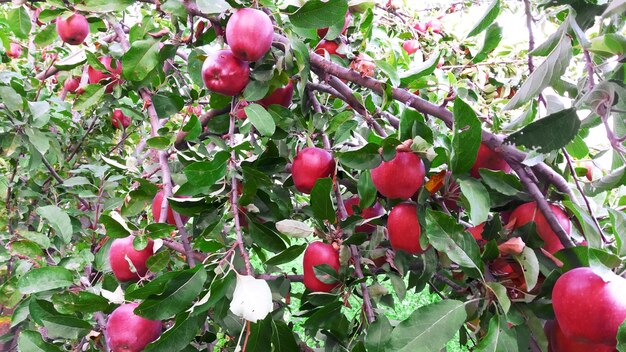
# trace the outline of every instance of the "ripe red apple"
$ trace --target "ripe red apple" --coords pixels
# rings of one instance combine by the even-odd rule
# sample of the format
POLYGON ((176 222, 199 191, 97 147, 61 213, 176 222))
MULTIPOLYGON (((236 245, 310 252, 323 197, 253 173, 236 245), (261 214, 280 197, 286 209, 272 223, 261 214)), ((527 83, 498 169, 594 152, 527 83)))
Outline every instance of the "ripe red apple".
POLYGON ((56 29, 62 41, 71 45, 79 45, 85 40, 89 33, 89 25, 87 19, 79 14, 75 13, 64 19, 63 17, 58 17, 56 21, 56 29))
POLYGON ((22 53, 22 49, 20 45, 12 42, 11 44, 10 42, 10 49, 6 51, 6 55, 11 58, 16 59, 20 57, 22 53))
POLYGON ((159 338, 162 330, 162 325, 161 321, 150 320, 135 314, 134 310, 138 305, 138 303, 128 303, 120 306, 113 311, 109 317, 106 326, 105 335, 108 348, 113 352, 136 352, 143 351, 146 345, 159 338))
POLYGON ((390 198, 409 199, 422 185, 424 180, 425 172, 424 164, 418 155, 410 152, 397 152, 395 158, 387 162, 383 161, 378 167, 372 169, 371 173, 372 181, 377 190, 383 195, 390 198))
POLYGON ((90 84, 95 84, 103 80, 108 80, 110 81, 106 86, 105 92, 111 93, 115 85, 121 82, 120 76, 122 72, 122 67, 121 63, 118 59, 113 63, 113 60, 110 56, 104 56, 99 58, 99 60, 105 67, 110 73, 106 73, 98 70, 90 66, 88 68, 88 80, 90 84), (115 65, 115 68, 113 68, 113 64, 115 65))
POLYGON ((394 250, 403 250, 412 254, 422 254, 427 248, 420 247, 420 237, 421 231, 417 213, 417 208, 414 204, 408 203, 400 203, 391 209, 387 222, 388 235, 391 245, 394 250))
POLYGON ((421 33, 426 33, 428 29, 427 22, 419 22, 414 25, 414 29, 421 33))
POLYGON ((484 230, 485 223, 482 223, 476 226, 472 227, 471 227, 467 229, 471 234, 477 241, 483 241, 482 234, 484 230))
POLYGON ((227 96, 234 96, 238 94, 245 88, 249 81, 249 74, 250 70, 247 62, 241 60, 234 56, 232 50, 224 49, 209 55, 204 62, 202 69, 202 77, 207 88, 212 91, 227 96))
POLYGON ((237 119, 242 120, 247 118, 247 115, 244 109, 245 107, 249 105, 249 104, 247 101, 243 100, 241 100, 236 110, 235 115, 237 119))
POLYGON ((117 109, 113 111, 111 122, 111 123, 114 128, 121 129, 121 128, 125 129, 130 126, 131 122, 131 118, 128 116, 124 115, 121 109, 117 109))
POLYGON ((135 250, 133 246, 133 242, 134 236, 129 236, 124 238, 118 238, 113 241, 110 247, 109 254, 109 259, 112 271, 116 278, 121 282, 132 281, 136 281, 145 275, 148 270, 146 264, 147 260, 153 255, 153 241, 149 238, 148 244, 143 250, 139 251, 135 250), (132 262, 136 270, 136 273, 131 271, 131 269, 126 257, 132 262))
POLYGON ((439 19, 432 19, 426 23, 426 24, 427 29, 429 29, 434 33, 441 33, 443 29, 443 28, 442 24, 439 19))
MULTIPOLYGON (((152 207, 152 212, 153 218, 155 222, 159 222, 161 211, 161 207, 163 200, 163 190, 160 190, 155 196, 153 200, 152 207)), ((176 225, 174 216, 174 212, 168 203, 167 208, 167 215, 166 222, 171 225, 176 225)), ((186 216, 180 215, 181 220, 184 225, 190 218, 186 216)), ((177 198, 189 198, 186 196, 174 197, 177 198)))
POLYGON ((555 316, 565 336, 581 342, 616 346, 616 337, 619 326, 626 320, 626 279, 615 275, 607 282, 590 268, 582 267, 568 271, 556 280, 552 293, 552 299, 555 316))
MULTIPOLYGON (((343 28, 342 29, 341 34, 343 35, 345 34, 350 23, 351 18, 351 14, 348 10, 345 15, 343 28)), ((328 32, 328 27, 324 28, 321 28, 317 29, 317 33, 320 38, 324 38, 328 32)))
POLYGON ((65 80, 64 85, 64 89, 68 92, 72 93, 76 93, 80 83, 80 80, 76 77, 70 77, 65 80))
MULTIPOLYGON (((543 214, 537 206, 537 202, 530 202, 517 207, 510 216, 509 222, 515 221, 513 228, 514 229, 521 227, 531 221, 534 221, 536 225, 536 231, 540 238, 542 238, 544 242, 543 248, 550 253, 554 253, 564 248, 557 236, 551 228, 543 214)), ((562 209, 550 203, 550 206, 560 224, 565 232, 569 234, 571 230, 571 222, 562 209)))
POLYGON ((408 40, 404 41, 402 45, 403 49, 407 52, 408 55, 411 55, 418 51, 420 47, 419 42, 418 40, 408 40))
POLYGON ((305 250, 303 259, 304 279, 304 284, 307 289, 314 292, 330 292, 339 284, 337 283, 327 284, 319 280, 315 275, 314 267, 323 264, 328 264, 338 272, 340 265, 338 252, 332 245, 317 241, 309 244, 305 250))
POLYGON ((235 57, 241 60, 248 61, 256 61, 263 57, 269 50, 271 46, 274 33, 273 25, 268 15, 262 11, 250 8, 243 8, 236 11, 230 18, 226 27, 226 39, 235 57))
MULTIPOLYGON (((364 219, 369 219, 378 217, 384 214, 385 212, 383 208, 377 200, 373 206, 366 208, 361 211, 360 216, 364 219)), ((360 201, 359 197, 354 196, 344 201, 344 205, 348 216, 352 216, 354 212, 353 206, 358 206, 360 201)), ((356 232, 372 233, 376 230, 376 226, 368 223, 354 227, 356 232)))
POLYGON ((557 321, 551 320, 544 325, 544 330, 549 342, 548 352, 618 352, 615 348, 607 345, 599 344, 590 344, 576 341, 575 339, 567 337, 562 331, 557 321))
POLYGON ((336 55, 340 57, 345 58, 345 55, 336 52, 339 47, 339 44, 335 41, 333 41, 321 40, 316 47, 314 51, 317 54, 321 56, 325 56, 326 51, 329 55, 336 55))
POLYGON ((315 147, 307 147, 297 153, 292 164, 292 176, 294 184, 297 190, 304 193, 309 194, 314 186, 316 181, 321 178, 332 177, 335 171, 335 161, 330 153, 323 149, 315 147))
POLYGON ((294 89, 292 82, 289 80, 288 84, 280 88, 277 88, 262 99, 257 102, 263 107, 267 108, 271 105, 275 104, 277 105, 281 105, 287 108, 291 105, 294 89))
POLYGON ((480 178, 479 169, 487 169, 495 171, 499 170, 507 173, 511 173, 511 168, 497 153, 492 150, 487 146, 481 142, 478 152, 476 160, 470 171, 470 175, 475 178, 480 178))

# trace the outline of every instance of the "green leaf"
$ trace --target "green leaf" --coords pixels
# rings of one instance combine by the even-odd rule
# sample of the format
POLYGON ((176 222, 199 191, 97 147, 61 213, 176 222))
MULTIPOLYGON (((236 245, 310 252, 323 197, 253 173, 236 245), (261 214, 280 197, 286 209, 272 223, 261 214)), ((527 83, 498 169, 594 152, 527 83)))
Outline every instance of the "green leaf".
POLYGON ((195 185, 206 187, 212 186, 218 181, 225 177, 226 174, 227 164, 230 157, 229 152, 224 151, 218 152, 210 162, 203 161, 190 164, 183 170, 188 182, 195 185))
POLYGON ((360 200, 359 205, 360 209, 364 209, 373 205, 376 199, 377 195, 377 191, 372 181, 371 176, 370 170, 365 169, 361 172, 358 179, 357 184, 358 195, 360 200))
POLYGON ((16 111, 21 111, 23 108, 23 99, 21 95, 16 92, 13 88, 6 86, 0 86, 0 99, 8 110, 15 112, 16 111))
POLYGON ((286 249, 269 259, 264 263, 267 265, 278 265, 288 263, 296 259, 303 253, 306 248, 307 244, 298 245, 292 246, 286 249))
POLYGON ((289 16, 289 20, 294 26, 304 28, 320 28, 329 27, 338 22, 344 22, 345 14, 348 10, 348 5, 346 0, 329 0, 326 2, 319 0, 309 0, 305 4, 294 13, 289 16))
POLYGON ((398 69, 387 62, 388 61, 382 60, 375 60, 376 66, 379 69, 388 77, 391 82, 392 86, 397 87, 400 85, 401 81, 399 76, 397 72, 399 70, 398 69))
POLYGON ((70 70, 78 66, 83 64, 87 61, 87 57, 86 50, 82 49, 74 52, 69 55, 69 56, 59 60, 53 65, 60 70, 70 70))
POLYGON ((302 238, 307 237, 313 234, 314 229, 305 223, 300 221, 288 219, 284 219, 276 223, 277 230, 286 235, 290 237, 298 238, 302 238))
POLYGON ((545 153, 562 148, 574 139, 578 132, 581 123, 576 113, 576 108, 569 108, 549 115, 528 125, 521 130, 510 135, 506 139, 506 141, 532 149, 536 149, 539 153, 545 153), (554 131, 559 131, 559 133, 554 133, 554 131))
POLYGON ((587 241, 589 246, 595 248, 602 248, 602 241, 601 236, 597 228, 593 219, 589 214, 587 209, 583 208, 579 205, 572 202, 568 200, 569 201, 563 201, 563 203, 575 216, 578 220, 582 227, 585 238, 587 241))
POLYGON ((483 45, 481 49, 472 60, 473 63, 483 62, 491 52, 496 49, 502 38, 502 27, 495 23, 488 27, 484 40, 483 45))
POLYGON ((173 115, 179 112, 183 108, 184 104, 184 99, 179 95, 171 93, 163 94, 162 93, 153 95, 152 102, 159 118, 168 118, 173 115))
POLYGON ((6 22, 16 37, 23 39, 27 39, 31 30, 32 26, 29 15, 26 10, 22 5, 11 10, 7 12, 6 22))
POLYGON ((251 80, 246 87, 243 93, 245 100, 250 101, 256 101, 261 99, 265 97, 269 90, 269 85, 267 81, 263 81, 251 80))
POLYGON ((626 183, 626 166, 622 166, 612 171, 608 174, 599 179, 595 180, 590 183, 585 184, 583 188, 584 192, 588 196, 595 196, 603 192, 611 190, 620 186, 626 183))
POLYGON ((62 267, 50 267, 35 268, 23 275, 17 282, 17 287, 22 294, 30 294, 61 288, 68 287, 73 284, 73 276, 70 271, 62 267))
POLYGON ((97 12, 101 13, 121 11, 126 9, 129 6, 136 2, 132 0, 85 0, 81 3, 77 4, 76 7, 81 10, 91 12, 97 12))
POLYGON ((25 330, 20 333, 18 339, 18 350, 26 352, 61 352, 62 350, 57 346, 53 344, 45 342, 42 337, 40 333, 35 331, 29 330, 25 330))
POLYGON ((579 134, 575 136, 573 141, 568 144, 565 148, 570 155, 577 159, 584 159, 589 153, 589 149, 586 143, 579 134))
POLYGON ((486 221, 488 217, 490 209, 490 199, 489 194, 481 182, 473 178, 463 178, 458 181, 461 189, 461 192, 466 201, 465 204, 469 212, 471 223, 476 226, 486 221))
POLYGON ((322 282, 326 284, 332 284, 338 282, 338 274, 336 270, 328 264, 320 264, 313 267, 316 278, 322 282))
POLYGON ((495 171, 487 169, 480 169, 479 171, 482 181, 490 188, 504 195, 509 196, 514 196, 523 190, 522 185, 519 179, 515 176, 511 174, 504 173, 503 171, 495 171))
POLYGON ((276 352, 286 352, 297 351, 299 348, 295 339, 294 334, 291 327, 288 326, 285 322, 281 321, 276 321, 272 320, 272 343, 274 348, 273 351, 276 352))
POLYGON ((37 208, 37 214, 49 222, 50 226, 55 230, 58 236, 62 239, 64 243, 69 243, 73 234, 73 230, 70 218, 67 213, 58 207, 53 205, 46 206, 37 208))
POLYGON ((250 333, 248 343, 249 348, 245 348, 251 352, 264 352, 272 350, 271 346, 272 338, 272 328, 271 324, 272 318, 269 314, 264 319, 250 324, 250 333))
POLYGON ((501 6, 500 5, 500 0, 494 0, 487 9, 485 13, 481 19, 476 23, 467 36, 468 38, 474 36, 478 34, 490 26, 495 20, 500 13, 501 6))
POLYGON ((626 256, 626 213, 612 209, 608 209, 612 226, 613 226, 613 232, 615 235, 616 242, 618 250, 618 254, 623 257, 626 256))
POLYGON ((528 247, 524 247, 523 251, 519 254, 513 255, 514 259, 521 265, 523 271, 524 277, 528 291, 531 291, 536 285, 538 280, 539 272, 539 263, 537 257, 535 253, 532 249, 528 247))
POLYGON ((104 214, 100 216, 99 220, 105 227, 107 236, 114 238, 124 238, 130 236, 132 232, 124 218, 120 214, 116 212, 112 212, 108 215, 104 214))
POLYGON ((313 210, 313 214, 316 219, 320 221, 327 220, 334 224, 336 218, 335 215, 335 211, 331 197, 333 182, 331 178, 322 178, 317 180, 311 192, 311 206, 313 210))
POLYGON ((564 32, 569 29, 569 21, 565 20, 554 33, 549 36, 543 43, 538 46, 532 51, 529 54, 533 56, 548 56, 559 43, 562 39, 564 32))
POLYGON ((255 244, 259 245, 261 247, 266 250, 276 253, 280 252, 286 249, 285 243, 279 235, 271 228, 266 224, 262 224, 252 221, 248 225, 250 234, 255 244))
POLYGON ((276 130, 276 126, 274 121, 272 117, 263 107, 258 104, 250 104, 244 108, 247 116, 250 121, 259 132, 263 135, 268 136, 272 136, 276 130))
POLYGON ((458 96, 454 102, 453 112, 454 116, 454 130, 452 144, 450 167, 453 173, 458 175, 469 171, 472 167, 475 161, 481 141, 481 136, 482 130, 480 121, 471 107, 460 98, 458 96))
POLYGON ((365 347, 368 352, 384 352, 387 347, 390 340, 391 339, 392 327, 388 319, 384 314, 380 314, 374 322, 368 327, 367 332, 365 339, 365 347))
POLYGON ((335 154, 343 165, 353 169, 359 170, 372 169, 378 166, 382 161, 379 151, 380 146, 374 143, 369 143, 359 149, 345 152, 339 152, 335 154))
POLYGON ((218 14, 224 12, 232 8, 226 0, 196 0, 196 3, 200 12, 207 14, 218 14))
POLYGON ((620 352, 626 352, 626 322, 623 322, 619 327, 617 337, 617 342, 618 340, 617 346, 617 350, 620 352))
POLYGON ((146 144, 151 148, 162 150, 166 150, 170 145, 170 139, 166 137, 158 136, 154 137, 151 137, 146 140, 146 144))
POLYGON ((206 321, 207 317, 207 313, 194 315, 181 314, 177 316, 174 325, 166 331, 155 341, 149 344, 145 347, 144 351, 149 352, 163 352, 180 351, 184 349, 194 338, 206 321))
POLYGON ((48 25, 42 30, 36 34, 33 41, 35 45, 39 48, 43 48, 51 44, 59 36, 56 30, 56 26, 57 25, 53 24, 48 25))
POLYGON ((130 48, 121 58, 123 76, 127 79, 133 81, 141 81, 146 78, 149 73, 160 64, 159 55, 159 41, 153 39, 141 40, 133 41, 130 48))
POLYGON ((480 341, 476 347, 476 352, 498 352, 502 351, 513 352, 518 351, 517 340, 513 329, 509 328, 506 324, 506 319, 501 321, 501 317, 499 315, 495 315, 490 320, 487 335, 480 341))
POLYGON ((106 86, 99 84, 90 84, 85 87, 84 92, 77 97, 74 106, 75 109, 82 112, 88 109, 93 106, 100 101, 105 92, 106 86))
MULTIPOLYGON (((606 9, 602 15, 602 17, 607 17, 611 16, 615 14, 623 14, 626 10, 626 0, 612 0, 609 4, 606 9)), ((620 350, 620 352, 625 352, 622 350, 620 350)))
POLYGON ((37 129, 33 129, 28 127, 24 128, 24 132, 28 138, 28 140, 41 155, 45 155, 48 150, 50 146, 50 141, 48 137, 41 131, 37 129))
POLYGON ((167 251, 163 251, 150 256, 146 262, 146 265, 150 272, 156 273, 166 268, 170 261, 170 255, 167 251))
POLYGON ((42 318, 43 325, 47 329, 47 333, 50 338, 62 338, 74 340, 86 335, 93 327, 88 322, 73 316, 64 316, 58 315, 56 316, 47 316, 42 318))
POLYGON ((491 290, 496 297, 499 303, 502 308, 504 314, 507 314, 511 306, 511 302, 507 294, 506 288, 501 284, 497 282, 487 282, 487 285, 491 290))
POLYGON ((412 82, 417 81, 419 78, 427 76, 433 73, 437 67, 440 59, 441 53, 437 52, 430 55, 429 59, 415 66, 415 68, 401 75, 401 86, 405 87, 406 86, 410 87, 412 82))
POLYGON ((399 352, 430 352, 439 350, 450 340, 451 340, 464 323, 467 316, 465 309, 464 303, 456 300, 445 300, 422 307, 413 312, 407 319, 403 321, 395 328, 391 334, 391 342, 388 350, 399 352))

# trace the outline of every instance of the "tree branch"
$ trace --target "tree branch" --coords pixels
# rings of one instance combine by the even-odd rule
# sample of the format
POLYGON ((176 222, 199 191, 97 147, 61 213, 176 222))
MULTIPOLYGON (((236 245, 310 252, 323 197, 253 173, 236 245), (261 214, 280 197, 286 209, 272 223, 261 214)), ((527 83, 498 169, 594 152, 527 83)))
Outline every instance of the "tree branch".
MULTIPOLYGON (((223 109, 213 109, 206 112, 202 114, 199 118, 202 128, 206 127, 209 121, 213 119, 214 117, 228 113, 230 110, 230 108, 225 108, 223 109)), ((181 130, 177 133, 175 144, 176 149, 181 150, 186 150, 189 146, 185 139, 188 134, 189 133, 181 130)))

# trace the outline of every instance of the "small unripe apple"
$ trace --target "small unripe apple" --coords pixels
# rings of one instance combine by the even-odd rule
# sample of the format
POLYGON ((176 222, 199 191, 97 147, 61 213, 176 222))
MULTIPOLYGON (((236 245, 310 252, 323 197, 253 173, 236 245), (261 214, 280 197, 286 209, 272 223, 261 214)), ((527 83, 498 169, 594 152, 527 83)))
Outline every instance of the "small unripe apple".
POLYGON ((106 73, 98 70, 90 66, 88 68, 88 80, 90 84, 95 84, 103 80, 108 80, 110 81, 106 86, 105 92, 110 93, 112 92, 115 85, 120 83, 120 76, 122 72, 122 66, 119 60, 112 61, 114 60, 109 56, 104 56, 99 58, 99 60, 105 67, 110 73, 106 73), (112 66, 115 65, 115 68, 112 66))
MULTIPOLYGON (((543 248, 550 253, 554 253, 564 248, 556 234, 552 229, 541 211, 538 207, 536 202, 530 202, 517 207, 510 216, 509 221, 515 221, 513 228, 515 229, 523 226, 531 221, 535 222, 537 235, 545 242, 543 248)), ((571 228, 571 222, 568 216, 564 213, 562 209, 552 204, 549 205, 566 234, 570 234, 571 228)))
MULTIPOLYGON (((155 196, 153 200, 152 207, 152 212, 153 218, 155 222, 159 222, 161 211, 161 207, 163 200, 164 195, 163 190, 160 190, 155 196)), ((167 208, 167 213, 166 222, 171 225, 176 225, 174 216, 174 212, 168 203, 167 208)), ((186 216, 180 215, 181 220, 184 225, 190 218, 186 216)), ((181 196, 175 198, 188 198, 188 196, 181 196)))
POLYGON ((424 164, 418 155, 410 152, 397 152, 394 159, 386 162, 384 161, 377 167, 371 170, 372 181, 377 190, 385 197, 393 198, 408 199, 422 186, 424 180, 425 172, 424 164))
POLYGON ((79 14, 75 13, 66 18, 58 17, 56 21, 56 29, 62 41, 71 45, 79 45, 85 40, 89 33, 89 25, 87 19, 79 14))
MULTIPOLYGON (((344 20, 344 24, 341 33, 342 35, 345 34, 350 23, 351 17, 351 15, 349 11, 345 14, 344 20)), ((324 28, 321 28, 317 29, 317 33, 320 38, 324 38, 328 32, 328 27, 324 28)))
POLYGON ((20 57, 22 53, 22 49, 20 45, 12 42, 11 44, 10 42, 10 46, 9 50, 6 51, 6 55, 11 58, 16 59, 20 57))
POLYGON ((336 41, 333 41, 321 40, 316 47, 314 51, 317 54, 321 56, 325 56, 325 53, 328 53, 328 55, 336 55, 340 57, 345 58, 345 55, 341 54, 337 52, 339 45, 336 41))
POLYGON ((307 147, 298 152, 292 164, 292 176, 294 184, 297 190, 304 193, 309 194, 313 188, 317 180, 321 178, 332 177, 335 171, 335 161, 330 153, 323 149, 315 147, 307 147))
POLYGON ((506 173, 511 173, 511 168, 506 161, 501 158, 499 154, 495 152, 483 143, 481 143, 478 152, 475 162, 470 171, 470 175, 475 178, 480 178, 479 170, 483 168, 495 171, 502 171, 506 173))
MULTIPOLYGON (((364 219, 376 218, 383 215, 386 212, 377 200, 371 207, 366 208, 361 210, 360 216, 364 219)), ((354 196, 344 201, 344 205, 348 216, 352 216, 354 213, 354 207, 359 205, 360 200, 358 196, 354 196)), ((372 224, 368 223, 354 227, 356 232, 371 233, 376 230, 376 226, 372 224)))
POLYGON ((224 49, 209 55, 204 62, 202 69, 202 77, 207 88, 212 91, 227 96, 234 96, 238 94, 245 88, 249 81, 249 77, 250 69, 247 62, 241 60, 234 56, 233 52, 228 49, 224 49))
POLYGON ((268 15, 262 11, 250 8, 243 8, 236 11, 230 18, 226 27, 226 40, 236 58, 245 61, 256 61, 263 57, 269 50, 271 46, 274 33, 273 25, 268 15))
POLYGON ((113 111, 111 122, 111 123, 114 128, 121 129, 121 128, 125 129, 130 126, 131 122, 131 118, 128 116, 123 114, 123 113, 121 109, 117 109, 113 111))
POLYGON ((273 104, 280 105, 287 108, 291 105, 294 89, 292 82, 289 80, 288 84, 282 87, 276 89, 270 93, 262 99, 257 102, 261 105, 266 108, 273 104))
POLYGON ((70 77, 65 80, 64 85, 64 89, 68 92, 72 93, 76 93, 80 83, 80 80, 76 77, 70 77))
POLYGON ((314 267, 323 264, 328 264, 338 272, 340 265, 338 251, 331 245, 318 241, 308 244, 303 256, 304 284, 307 289, 314 292, 331 292, 339 283, 326 284, 318 279, 315 274, 314 267))
POLYGON ((591 344, 577 341, 575 338, 570 338, 565 335, 561 329, 557 321, 551 320, 544 325, 544 330, 549 343, 548 348, 548 352, 618 352, 615 348, 607 345, 599 344, 591 344))
POLYGON ((626 279, 616 275, 605 279, 595 273, 591 268, 582 267, 570 270, 557 279, 552 292, 552 301, 556 319, 565 336, 581 342, 616 346, 617 342, 616 337, 619 326, 626 320, 626 279))
POLYGON ((148 244, 143 250, 139 251, 135 250, 133 246, 133 242, 134 236, 129 236, 124 238, 118 238, 113 241, 110 247, 109 254, 109 259, 112 271, 116 278, 121 282, 132 281, 137 281, 146 274, 148 270, 146 264, 147 260, 153 255, 153 241, 149 238, 148 244), (127 258, 132 262, 136 272, 131 271, 130 265, 126 259, 127 258))
POLYGON ((420 47, 419 42, 419 41, 412 39, 414 40, 408 40, 404 41, 402 45, 403 49, 407 52, 408 55, 411 55, 418 51, 420 47))
POLYGON ((400 203, 393 207, 388 216, 387 225, 389 240, 394 250, 403 250, 411 254, 422 254, 427 248, 420 247, 420 237, 421 231, 419 221, 417 214, 417 208, 414 204, 408 203, 400 203))
POLYGON ((107 347, 113 352, 138 352, 143 351, 148 344, 160 337, 162 329, 162 325, 161 321, 150 320, 135 314, 134 309, 139 305, 136 303, 128 303, 120 306, 113 311, 109 317, 106 326, 105 334, 107 347))

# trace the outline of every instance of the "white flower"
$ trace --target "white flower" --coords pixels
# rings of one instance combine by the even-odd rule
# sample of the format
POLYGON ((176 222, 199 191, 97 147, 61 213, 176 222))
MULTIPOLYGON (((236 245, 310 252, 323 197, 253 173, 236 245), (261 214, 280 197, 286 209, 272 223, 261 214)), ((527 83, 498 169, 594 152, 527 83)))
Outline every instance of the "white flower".
POLYGON ((263 319, 273 310, 272 295, 270 288, 266 281, 261 279, 255 279, 254 277, 245 275, 237 275, 237 283, 230 306, 230 311, 236 315, 245 319, 251 322, 256 322, 263 319))

